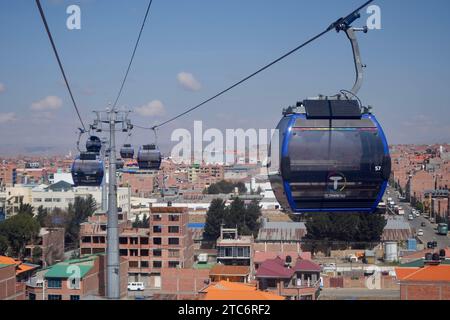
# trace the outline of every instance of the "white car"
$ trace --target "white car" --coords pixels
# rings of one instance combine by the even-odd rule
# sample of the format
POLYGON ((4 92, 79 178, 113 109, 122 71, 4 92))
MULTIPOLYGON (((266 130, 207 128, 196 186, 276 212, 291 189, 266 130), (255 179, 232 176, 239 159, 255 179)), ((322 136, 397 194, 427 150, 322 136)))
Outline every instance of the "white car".
POLYGON ((145 290, 145 286, 144 286, 143 282, 129 282, 128 285, 128 291, 143 291, 145 290))
POLYGON ((418 229, 417 236, 423 236, 424 234, 423 230, 422 229, 418 229))
POLYGON ((414 218, 412 214, 409 214, 408 219, 409 220, 413 220, 414 218))

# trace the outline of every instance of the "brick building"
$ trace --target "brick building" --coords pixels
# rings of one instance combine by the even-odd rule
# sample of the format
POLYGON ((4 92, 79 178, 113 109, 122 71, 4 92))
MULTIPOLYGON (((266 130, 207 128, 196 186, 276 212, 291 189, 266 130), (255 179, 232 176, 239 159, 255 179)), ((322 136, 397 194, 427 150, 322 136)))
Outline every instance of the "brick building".
POLYGON ((252 266, 253 248, 254 241, 253 236, 239 236, 236 228, 221 228, 221 233, 219 238, 216 243, 217 253, 217 262, 226 265, 252 266))
POLYGON ((16 264, 0 264, 0 300, 25 300, 25 285, 17 281, 16 276, 16 264))
POLYGON ((309 260, 299 258, 295 260, 288 256, 286 259, 276 258, 271 260, 267 260, 260 264, 256 273, 256 278, 258 282, 258 289, 264 290, 286 297, 287 299, 302 300, 316 300, 320 293, 320 274, 321 270, 320 266, 309 260))
POLYGON ((163 268, 161 271, 161 290, 159 291, 159 295, 170 296, 174 299, 198 299, 200 291, 206 287, 210 283, 209 275, 210 269, 178 268, 163 268))
MULTIPOLYGON (((37 276, 29 280, 26 286, 28 300, 80 300, 100 298, 106 296, 106 284, 107 280, 106 273, 106 255, 93 255, 83 258, 70 260, 56 264, 49 268, 40 272, 37 276), (78 278, 73 277, 78 275, 78 278)), ((127 263, 125 259, 121 257, 120 262, 120 298, 127 296, 127 263)))
POLYGON ((33 245, 27 245, 25 251, 25 260, 31 260, 33 256, 33 251, 38 247, 40 248, 42 253, 41 258, 42 266, 45 267, 63 259, 64 255, 65 232, 65 228, 41 228, 38 237, 33 245))
MULTIPOLYGON (((161 288, 161 270, 165 268, 190 268, 194 261, 194 244, 192 238, 192 233, 188 228, 188 213, 187 208, 179 207, 150 207, 149 228, 133 228, 131 222, 126 220, 125 215, 119 224, 119 254, 128 261, 128 281, 142 281, 147 287, 161 288)), ((81 224, 80 237, 80 249, 82 255, 86 255, 105 252, 106 248, 106 215, 91 217, 88 222, 81 224)))
POLYGON ((397 279, 400 281, 400 294, 401 300, 450 300, 450 265, 446 264, 434 265, 426 265, 422 267, 412 268, 404 267, 396 268, 397 279))

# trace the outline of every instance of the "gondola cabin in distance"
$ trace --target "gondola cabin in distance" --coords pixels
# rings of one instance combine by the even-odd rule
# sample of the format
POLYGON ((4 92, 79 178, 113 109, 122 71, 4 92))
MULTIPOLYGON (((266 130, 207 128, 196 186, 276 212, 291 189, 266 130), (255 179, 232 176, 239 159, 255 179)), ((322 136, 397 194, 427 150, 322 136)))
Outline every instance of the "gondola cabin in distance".
POLYGON ((359 107, 358 101, 335 96, 336 98, 320 98, 316 100, 305 100, 294 108, 288 108, 278 125, 279 139, 279 151, 278 158, 270 157, 269 166, 269 178, 276 197, 282 207, 296 213, 319 212, 374 212, 385 191, 391 170, 391 163, 387 141, 383 131, 375 117, 368 109, 359 107))

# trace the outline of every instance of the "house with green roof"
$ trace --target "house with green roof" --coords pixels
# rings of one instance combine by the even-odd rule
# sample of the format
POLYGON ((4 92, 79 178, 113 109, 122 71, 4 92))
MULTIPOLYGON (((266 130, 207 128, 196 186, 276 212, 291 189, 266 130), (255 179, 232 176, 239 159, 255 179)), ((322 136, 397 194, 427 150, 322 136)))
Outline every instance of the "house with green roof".
MULTIPOLYGON (((67 260, 56 264, 43 270, 40 275, 41 279, 35 279, 35 281, 30 281, 27 285, 27 294, 30 300, 82 300, 91 297, 101 297, 105 296, 106 267, 106 256, 102 254, 88 256, 78 259, 67 260)), ((125 297, 127 288, 126 287, 127 261, 121 258, 120 273, 125 276, 121 282, 121 295, 125 297)))

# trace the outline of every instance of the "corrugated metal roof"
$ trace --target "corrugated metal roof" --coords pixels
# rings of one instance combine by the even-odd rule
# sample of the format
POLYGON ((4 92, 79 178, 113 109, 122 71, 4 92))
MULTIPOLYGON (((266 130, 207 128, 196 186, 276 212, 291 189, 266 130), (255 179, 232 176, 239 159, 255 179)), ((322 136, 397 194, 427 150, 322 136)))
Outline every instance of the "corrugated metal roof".
POLYGON ((300 241, 306 234, 306 225, 302 222, 265 222, 263 226, 259 231, 258 235, 257 240, 262 241, 300 241))

